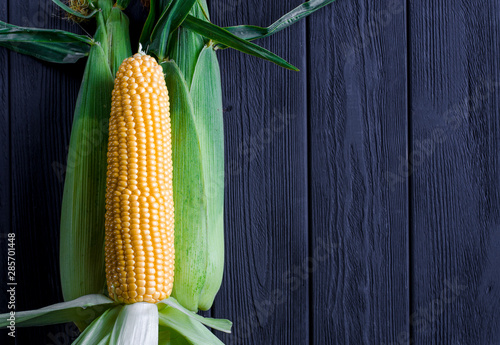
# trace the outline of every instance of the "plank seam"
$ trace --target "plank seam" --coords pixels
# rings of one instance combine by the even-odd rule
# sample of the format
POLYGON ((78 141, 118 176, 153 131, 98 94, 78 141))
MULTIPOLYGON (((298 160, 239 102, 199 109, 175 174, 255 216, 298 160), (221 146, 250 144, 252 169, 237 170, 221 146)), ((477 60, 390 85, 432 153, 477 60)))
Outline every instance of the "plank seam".
MULTIPOLYGON (((307 215, 308 249, 308 257, 311 257, 313 251, 312 224, 312 191, 311 170, 312 166, 311 157, 312 146, 311 139, 311 134, 312 128, 309 114, 310 115, 312 113, 310 100, 311 100, 311 89, 309 86, 309 82, 310 78, 305 77, 306 95, 306 120, 307 124, 306 135, 307 151, 306 149, 307 169, 306 173, 307 183, 307 215)), ((314 345, 314 329, 311 331, 311 324, 314 328, 314 293, 313 274, 312 270, 309 270, 308 279, 308 287, 309 291, 308 302, 309 306, 308 317, 309 344, 314 345)), ((310 47, 310 40, 308 40, 310 31, 310 17, 305 18, 305 60, 306 58, 305 73, 307 77, 310 70, 311 70, 310 47)))
MULTIPOLYGON (((408 335, 409 333, 408 345, 413 343, 414 334, 411 320, 412 310, 414 309, 413 290, 413 280, 414 282, 413 271, 412 242, 413 216, 412 210, 413 206, 412 195, 413 197, 413 168, 411 164, 408 164, 407 194, 408 202, 408 241, 407 245, 408 259, 407 265, 408 277, 408 335)), ((412 51, 411 46, 411 25, 410 0, 406 0, 406 42, 407 48, 406 55, 406 85, 407 129, 406 158, 409 162, 412 147, 413 139, 412 113, 411 109, 412 105, 411 88, 411 70, 412 72, 411 55, 412 51)))

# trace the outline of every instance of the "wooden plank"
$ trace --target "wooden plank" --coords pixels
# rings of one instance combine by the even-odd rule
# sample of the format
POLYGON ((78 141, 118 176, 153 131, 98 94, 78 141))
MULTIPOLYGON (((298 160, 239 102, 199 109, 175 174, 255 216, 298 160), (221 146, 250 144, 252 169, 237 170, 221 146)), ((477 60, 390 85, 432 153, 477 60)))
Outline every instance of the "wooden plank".
POLYGON ((413 145, 411 152, 413 221, 412 235, 412 288, 413 339, 415 344, 498 344, 500 337, 500 276, 499 272, 500 260, 500 182, 498 174, 500 166, 500 104, 499 100, 500 72, 498 59, 500 43, 500 31, 498 19, 500 8, 499 2, 482 0, 472 4, 466 0, 448 1, 428 1, 411 2, 411 94, 413 145))
MULTIPOLYGON (((18 311, 34 309, 62 301, 58 266, 59 230, 60 211, 64 177, 60 167, 65 164, 70 130, 77 93, 81 82, 82 66, 49 64, 19 54, 11 53, 10 66, 10 99, 12 198, 12 228, 17 237, 17 265, 18 269, 17 302, 18 311)), ((39 0, 26 2, 11 1, 9 5, 9 18, 11 23, 18 25, 79 31, 77 27, 62 19, 63 12, 51 2, 39 0)), ((63 325, 38 328, 18 328, 16 340, 18 344, 64 344, 71 340, 76 327, 63 325)))
POLYGON ((403 1, 376 2, 370 1, 339 1, 310 17, 308 26, 309 56, 309 97, 310 220, 311 242, 310 250, 311 296, 311 344, 408 344, 409 333, 408 278, 408 184, 406 179, 398 179, 400 159, 406 156, 407 142, 406 55, 406 9, 403 1))
MULTIPOLYGON (((225 344, 309 344, 308 297, 308 276, 292 285, 288 272, 301 265, 307 256, 308 243, 307 204, 307 148, 306 85, 305 22, 292 28, 259 43, 298 66, 303 72, 297 73, 284 70, 270 63, 229 50, 219 52, 223 83, 223 102, 225 109, 226 161, 226 261, 224 281, 213 309, 213 316, 228 318, 234 321, 233 335, 220 334, 225 344)), ((215 0, 210 2, 213 22, 219 25, 231 25, 245 23, 266 26, 303 1, 297 0, 285 2, 276 0, 269 1, 259 0, 243 1, 215 0)))
MULTIPOLYGON (((0 155, 0 261, 2 264, 0 268, 0 281, 3 283, 1 287, 3 291, 7 291, 7 286, 8 272, 7 268, 8 244, 8 236, 11 226, 11 220, 10 199, 11 195, 10 188, 10 153, 9 149, 10 145, 9 116, 9 92, 8 51, 0 48, 0 148, 1 146, 0 155)), ((15 339, 8 336, 8 330, 0 330, 0 343, 5 344, 15 344, 15 339)), ((8 305, 9 296, 3 292, 0 296, 0 312, 9 312, 8 305)), ((7 0, 0 0, 0 20, 4 21, 8 21, 7 4, 7 0)))

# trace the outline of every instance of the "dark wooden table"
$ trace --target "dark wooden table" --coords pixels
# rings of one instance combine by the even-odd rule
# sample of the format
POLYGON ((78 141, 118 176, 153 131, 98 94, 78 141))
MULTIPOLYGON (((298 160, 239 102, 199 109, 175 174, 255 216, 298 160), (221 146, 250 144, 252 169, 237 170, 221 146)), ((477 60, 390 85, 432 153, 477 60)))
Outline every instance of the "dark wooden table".
MULTIPOLYGON (((226 267, 223 285, 210 315, 234 320, 234 334, 220 336, 226 344, 270 344, 499 345, 500 341, 500 2, 493 0, 465 1, 340 0, 306 20, 260 43, 300 67, 301 73, 290 72, 263 61, 229 50, 220 52, 224 94, 227 171, 226 196, 226 267)), ((17 236, 17 305, 19 310, 38 308, 62 300, 58 271, 59 221, 65 162, 73 111, 84 64, 65 66, 50 64, 0 49, 0 227, 3 234, 0 240, 1 312, 6 311, 6 234, 10 228, 17 236)), ((266 26, 302 1, 211 0, 212 21, 223 26, 244 23, 266 26)), ((14 1, 0 0, 0 19, 19 25, 64 29, 82 33, 81 28, 61 19, 62 13, 48 0, 14 1)), ((75 328, 66 325, 18 330, 16 344, 69 344, 75 328)), ((145 13, 137 3, 128 11, 136 30, 145 13)), ((14 343, 3 331, 0 343, 14 343)))

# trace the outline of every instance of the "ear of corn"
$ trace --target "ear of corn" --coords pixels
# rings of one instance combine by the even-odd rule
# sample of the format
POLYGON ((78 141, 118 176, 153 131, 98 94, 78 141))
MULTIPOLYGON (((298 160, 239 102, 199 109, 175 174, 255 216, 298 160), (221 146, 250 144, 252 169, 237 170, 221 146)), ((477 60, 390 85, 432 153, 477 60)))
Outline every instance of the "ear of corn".
POLYGON ((169 297, 172 290, 174 269, 174 207, 173 203, 171 126, 169 114, 169 98, 162 69, 151 56, 137 54, 125 60, 118 71, 112 98, 112 105, 109 129, 107 185, 106 198, 106 272, 109 295, 117 301, 126 303, 145 302, 158 302, 169 297))

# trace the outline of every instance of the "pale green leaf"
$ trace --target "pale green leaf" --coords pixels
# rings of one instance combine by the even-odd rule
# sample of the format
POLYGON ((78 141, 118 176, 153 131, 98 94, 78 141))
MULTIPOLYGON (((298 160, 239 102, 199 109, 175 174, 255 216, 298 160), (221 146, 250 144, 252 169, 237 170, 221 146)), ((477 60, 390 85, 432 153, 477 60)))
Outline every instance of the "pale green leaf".
POLYGON ((203 181, 201 151, 199 139, 195 125, 193 104, 185 81, 177 65, 172 61, 162 63, 166 84, 169 91, 170 105, 170 112, 172 127, 173 173, 174 205, 176 214, 175 221, 175 275, 172 296, 178 299, 180 303, 190 310, 197 310, 199 296, 204 285, 206 277, 206 260, 207 256, 206 235, 206 206, 205 191, 203 181))
MULTIPOLYGON (((170 297, 157 303, 167 305, 178 310, 187 316, 207 326, 218 330, 227 333, 231 333, 232 322, 226 319, 222 319, 206 318, 200 315, 185 308, 174 298, 170 297)), ((165 308, 160 310, 160 314, 165 311, 170 308, 165 308)))
POLYGON ((123 306, 116 320, 110 340, 110 344, 115 345, 128 345, 132 344, 143 345, 158 345, 159 324, 158 311, 157 307, 155 304, 144 302, 139 302, 123 306))
MULTIPOLYGON (((105 202, 107 159, 108 124, 111 107, 111 97, 114 81, 108 63, 108 57, 100 45, 96 44, 92 48, 84 74, 83 81, 76 104, 67 161, 65 169, 59 172, 61 179, 65 175, 65 181, 61 214, 60 267, 63 296, 65 300, 71 300, 92 293, 103 293, 105 288, 104 238, 105 228, 105 202)), ((95 36, 101 42, 107 40, 104 28, 100 27, 95 36)))
POLYGON ((98 344, 102 342, 105 343, 109 340, 119 313, 124 306, 118 305, 107 310, 98 318, 93 321, 80 335, 75 341, 72 345, 93 345, 98 344))
MULTIPOLYGON (((15 325, 19 327, 36 326, 46 325, 70 322, 91 322, 97 317, 112 306, 114 302, 105 296, 96 294, 81 297, 72 301, 60 303, 32 311, 27 311, 15 312, 15 325)), ((8 313, 0 315, 0 327, 6 327, 10 322, 9 318, 11 314, 8 313)))
POLYGON ((193 102, 196 126, 202 149, 202 163, 207 202, 207 245, 210 249, 207 253, 207 278, 199 299, 199 309, 208 310, 212 305, 215 297, 221 285, 224 266, 224 146, 224 131, 221 80, 218 59, 212 46, 207 46, 202 50, 197 61, 190 92, 193 102))
POLYGON ((189 344, 198 345, 223 345, 223 343, 211 332, 199 322, 189 317, 185 314, 177 309, 173 308, 165 308, 159 312, 159 319, 160 325, 174 330, 183 336, 187 340, 189 344))

